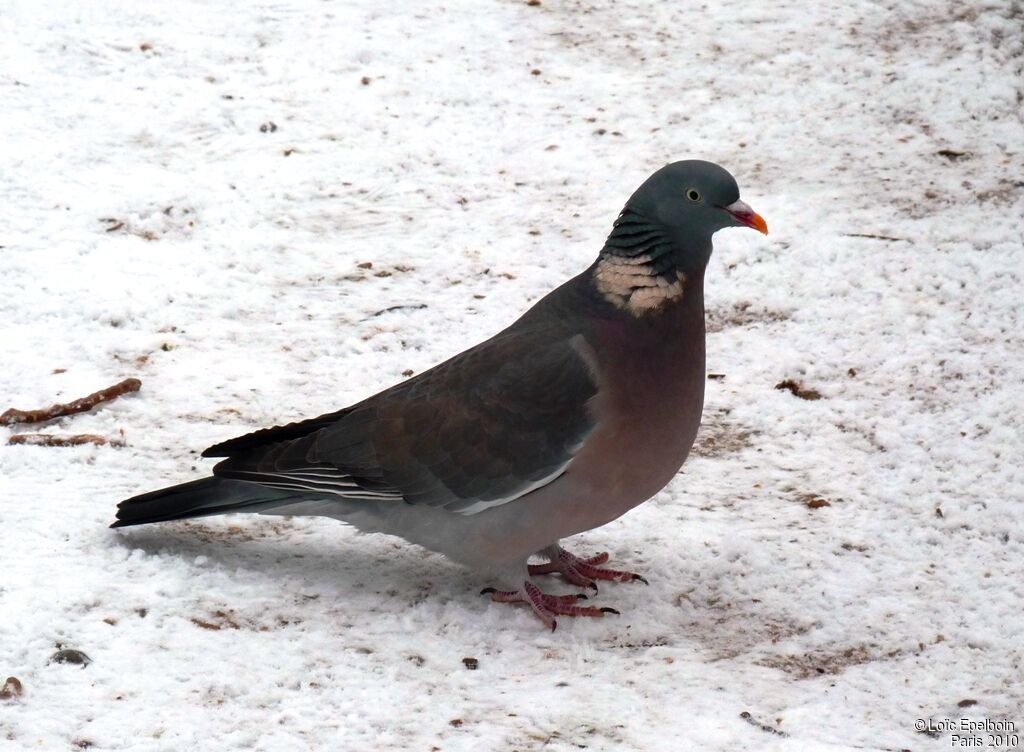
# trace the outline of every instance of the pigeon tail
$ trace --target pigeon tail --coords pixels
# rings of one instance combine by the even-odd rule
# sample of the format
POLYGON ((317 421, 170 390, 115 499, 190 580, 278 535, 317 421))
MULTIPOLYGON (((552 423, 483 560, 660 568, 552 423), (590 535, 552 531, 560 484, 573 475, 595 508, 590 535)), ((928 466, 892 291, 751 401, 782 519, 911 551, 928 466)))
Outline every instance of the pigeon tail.
POLYGON ((295 501, 294 494, 264 487, 257 484, 214 477, 209 477, 132 497, 119 503, 116 520, 110 527, 120 527, 236 512, 261 512, 295 501))

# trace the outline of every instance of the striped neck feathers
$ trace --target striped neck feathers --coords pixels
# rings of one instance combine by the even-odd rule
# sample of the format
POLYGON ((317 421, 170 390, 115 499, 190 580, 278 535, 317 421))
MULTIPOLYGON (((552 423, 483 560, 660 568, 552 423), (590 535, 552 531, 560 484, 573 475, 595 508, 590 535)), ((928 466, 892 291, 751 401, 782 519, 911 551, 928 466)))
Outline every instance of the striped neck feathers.
POLYGON ((601 252, 593 272, 593 281, 598 292, 610 303, 636 317, 647 315, 683 298, 686 275, 677 269, 673 243, 661 228, 627 207, 619 216, 601 252))

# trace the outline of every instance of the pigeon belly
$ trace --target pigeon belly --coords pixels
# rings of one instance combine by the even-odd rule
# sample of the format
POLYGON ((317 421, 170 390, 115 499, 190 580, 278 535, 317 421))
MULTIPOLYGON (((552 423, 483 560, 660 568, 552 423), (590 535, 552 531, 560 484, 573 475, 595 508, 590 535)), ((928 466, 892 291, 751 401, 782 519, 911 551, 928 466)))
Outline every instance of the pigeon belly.
POLYGON ((613 365, 601 374, 603 385, 595 408, 599 424, 584 448, 569 467, 566 476, 575 481, 572 495, 564 503, 566 520, 574 529, 566 535, 603 525, 650 498, 668 484, 684 463, 696 438, 702 416, 705 379, 705 346, 703 308, 701 304, 692 315, 683 315, 666 338, 653 347, 647 342, 626 341, 611 346, 600 360, 613 365))

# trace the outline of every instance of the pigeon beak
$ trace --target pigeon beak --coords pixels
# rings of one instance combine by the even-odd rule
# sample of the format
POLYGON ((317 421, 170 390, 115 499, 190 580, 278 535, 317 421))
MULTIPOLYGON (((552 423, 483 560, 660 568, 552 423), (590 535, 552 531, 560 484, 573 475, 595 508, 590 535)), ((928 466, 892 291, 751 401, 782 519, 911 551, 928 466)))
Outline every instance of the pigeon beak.
POLYGON ((732 216, 737 221, 743 225, 753 228, 766 235, 768 234, 767 222, 748 205, 742 201, 738 200, 733 203, 722 208, 732 216))

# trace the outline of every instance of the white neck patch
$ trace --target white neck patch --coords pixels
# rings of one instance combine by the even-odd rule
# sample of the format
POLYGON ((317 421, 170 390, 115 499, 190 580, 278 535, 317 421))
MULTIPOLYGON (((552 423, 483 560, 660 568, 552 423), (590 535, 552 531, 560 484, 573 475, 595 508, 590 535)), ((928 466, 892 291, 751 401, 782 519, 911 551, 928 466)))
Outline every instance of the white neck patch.
POLYGON ((682 299, 686 277, 682 271, 668 270, 669 278, 661 274, 652 274, 647 266, 652 260, 650 256, 643 254, 631 257, 604 256, 600 258, 594 273, 595 286, 605 299, 617 307, 637 317, 658 309, 667 303, 682 299))

